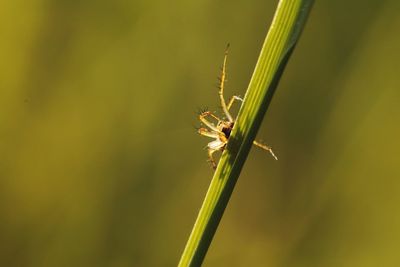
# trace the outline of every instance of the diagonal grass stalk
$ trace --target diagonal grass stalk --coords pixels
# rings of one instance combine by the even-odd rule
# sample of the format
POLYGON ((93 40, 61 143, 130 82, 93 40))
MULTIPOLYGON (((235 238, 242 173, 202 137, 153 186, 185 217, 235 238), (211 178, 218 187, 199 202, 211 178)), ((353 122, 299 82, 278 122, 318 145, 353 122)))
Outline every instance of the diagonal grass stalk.
POLYGON ((222 155, 195 223, 188 241, 179 262, 179 266, 200 266, 202 263, 230 197, 260 125, 270 103, 280 78, 288 60, 298 40, 312 6, 313 0, 280 0, 271 25, 265 40, 242 105, 225 150, 222 155))

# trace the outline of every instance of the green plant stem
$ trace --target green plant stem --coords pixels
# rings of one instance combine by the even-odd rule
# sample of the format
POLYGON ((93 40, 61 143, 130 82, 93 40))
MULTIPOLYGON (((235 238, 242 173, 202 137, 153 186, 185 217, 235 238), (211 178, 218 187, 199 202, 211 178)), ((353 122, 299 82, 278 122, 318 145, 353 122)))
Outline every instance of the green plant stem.
POLYGON ((222 155, 190 236, 179 262, 179 266, 200 266, 205 256, 230 197, 258 130, 272 98, 285 66, 296 44, 312 6, 313 0, 280 0, 273 20, 265 40, 242 105, 225 151, 222 155))

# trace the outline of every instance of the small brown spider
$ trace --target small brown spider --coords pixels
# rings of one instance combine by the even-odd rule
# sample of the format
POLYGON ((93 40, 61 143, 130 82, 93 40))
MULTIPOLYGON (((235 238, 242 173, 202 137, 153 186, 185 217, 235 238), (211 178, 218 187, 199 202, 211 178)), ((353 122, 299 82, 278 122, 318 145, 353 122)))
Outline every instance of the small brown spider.
MULTIPOLYGON (((198 128, 198 134, 216 139, 214 141, 207 143, 209 160, 214 170, 217 166, 215 161, 212 156, 214 152, 224 150, 228 141, 230 134, 234 125, 235 121, 229 111, 235 101, 236 100, 243 101, 239 96, 232 96, 227 105, 223 95, 224 88, 224 84, 226 80, 226 66, 229 44, 228 44, 225 52, 223 64, 221 70, 221 76, 219 79, 219 96, 221 104, 222 109, 226 117, 226 121, 221 119, 209 111, 203 111, 199 116, 199 120, 210 129, 202 128, 198 128), (216 120, 217 124, 216 125, 205 118, 210 117, 216 120)), ((259 142, 253 140, 253 144, 262 149, 271 153, 271 154, 277 161, 277 158, 270 147, 259 142)))

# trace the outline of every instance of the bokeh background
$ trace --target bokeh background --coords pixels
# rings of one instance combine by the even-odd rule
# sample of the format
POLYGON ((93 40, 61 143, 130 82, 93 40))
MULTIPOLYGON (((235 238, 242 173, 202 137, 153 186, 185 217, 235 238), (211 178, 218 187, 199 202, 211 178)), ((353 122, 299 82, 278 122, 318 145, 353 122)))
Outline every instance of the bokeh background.
MULTIPOLYGON (((209 140, 196 134, 198 108, 206 107, 218 111, 216 82, 226 43, 231 42, 228 70, 227 98, 234 93, 243 96, 278 1, 126 1, 15 0, 1 2, 0 14, 0 266, 116 266, 176 266, 212 176, 204 148, 209 140)), ((400 55, 400 5, 396 0, 356 1, 316 1, 300 41, 291 58, 258 135, 274 148, 279 161, 256 149, 251 151, 203 266, 400 266, 400 155, 400 55)))

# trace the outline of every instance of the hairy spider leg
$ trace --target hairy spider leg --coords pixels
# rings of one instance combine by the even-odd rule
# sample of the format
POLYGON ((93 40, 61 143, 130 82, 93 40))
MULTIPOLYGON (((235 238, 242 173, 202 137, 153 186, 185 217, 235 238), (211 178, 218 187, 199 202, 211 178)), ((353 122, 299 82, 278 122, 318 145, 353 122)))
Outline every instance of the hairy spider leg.
POLYGON ((222 120, 220 119, 209 111, 205 111, 199 115, 199 120, 212 130, 218 132, 219 132, 219 130, 216 126, 206 119, 207 116, 209 116, 213 118, 219 122, 222 120))
POLYGON ((211 132, 205 128, 201 128, 197 130, 199 131, 198 132, 200 135, 212 138, 218 138, 219 136, 220 135, 216 132, 211 132))
POLYGON ((229 111, 235 101, 236 100, 243 102, 243 99, 237 96, 232 96, 228 103, 227 108, 229 111))
POLYGON ((269 151, 271 155, 276 159, 274 160, 278 160, 278 159, 272 150, 272 148, 264 144, 260 143, 256 141, 253 141, 253 144, 258 147, 266 151, 269 151))
POLYGON ((221 75, 219 78, 220 83, 219 86, 219 95, 221 103, 221 106, 229 122, 233 122, 233 119, 231 114, 230 114, 225 101, 223 94, 224 90, 224 86, 226 79, 226 68, 227 58, 228 54, 229 44, 228 44, 225 51, 223 63, 221 70, 221 75))
POLYGON ((210 163, 213 169, 215 170, 217 165, 214 159, 213 158, 212 154, 216 151, 218 150, 208 149, 208 155, 209 159, 208 160, 210 163))

